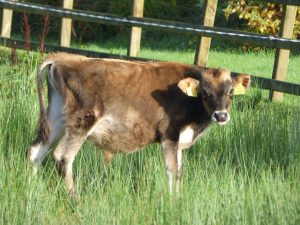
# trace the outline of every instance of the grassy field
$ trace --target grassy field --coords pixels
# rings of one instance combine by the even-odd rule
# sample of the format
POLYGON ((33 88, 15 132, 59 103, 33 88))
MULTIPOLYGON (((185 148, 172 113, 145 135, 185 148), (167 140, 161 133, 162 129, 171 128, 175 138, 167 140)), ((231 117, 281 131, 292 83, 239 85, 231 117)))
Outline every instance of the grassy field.
MULTIPOLYGON (((253 89, 245 96, 235 97, 230 123, 223 127, 213 125, 208 133, 189 150, 184 155, 184 177, 180 196, 169 196, 166 179, 159 145, 148 146, 142 151, 129 155, 119 155, 108 168, 104 167, 101 152, 87 142, 74 162, 74 170, 78 194, 77 200, 70 199, 65 192, 62 180, 57 174, 51 153, 46 161, 37 177, 31 177, 31 170, 26 157, 27 149, 34 137, 34 130, 38 114, 38 105, 35 80, 35 72, 40 59, 39 55, 19 53, 19 63, 12 67, 8 62, 9 56, 1 49, 0 78, 0 224, 248 224, 300 224, 300 104, 299 97, 291 96, 283 103, 269 103, 266 99, 267 92, 253 89)), ((244 72, 264 76, 271 74, 273 59, 273 53, 253 53, 243 54, 236 52, 221 52, 213 51, 210 56, 210 66, 230 68, 235 71, 244 72)), ((141 55, 143 57, 192 63, 193 53, 143 49, 141 55)), ((288 76, 289 81, 300 83, 299 71, 300 57, 295 55, 291 60, 288 76)), ((125 48, 116 48, 108 51, 122 53, 125 48)), ((91 46, 94 50, 99 47, 91 46)))

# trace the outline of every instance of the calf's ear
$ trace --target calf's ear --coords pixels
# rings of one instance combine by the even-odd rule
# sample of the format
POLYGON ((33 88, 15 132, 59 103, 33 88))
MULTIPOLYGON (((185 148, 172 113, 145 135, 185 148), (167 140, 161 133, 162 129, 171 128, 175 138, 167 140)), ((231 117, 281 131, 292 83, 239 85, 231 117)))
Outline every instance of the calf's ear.
POLYGON ((251 77, 248 75, 241 74, 241 75, 236 76, 233 80, 234 95, 240 95, 245 94, 246 90, 249 89, 251 82, 251 77))
POLYGON ((189 96, 193 97, 197 97, 198 91, 199 93, 200 86, 200 82, 197 80, 193 78, 188 77, 181 80, 180 81, 178 84, 178 86, 181 90, 184 93, 189 96))

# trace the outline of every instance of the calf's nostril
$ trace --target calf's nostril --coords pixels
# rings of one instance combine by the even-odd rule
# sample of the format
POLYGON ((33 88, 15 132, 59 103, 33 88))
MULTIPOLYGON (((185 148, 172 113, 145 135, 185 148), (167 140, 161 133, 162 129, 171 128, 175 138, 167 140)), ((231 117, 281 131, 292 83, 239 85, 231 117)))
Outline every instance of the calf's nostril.
POLYGON ((215 113, 214 115, 217 122, 222 122, 226 121, 228 117, 228 113, 226 112, 217 112, 219 113, 215 113))

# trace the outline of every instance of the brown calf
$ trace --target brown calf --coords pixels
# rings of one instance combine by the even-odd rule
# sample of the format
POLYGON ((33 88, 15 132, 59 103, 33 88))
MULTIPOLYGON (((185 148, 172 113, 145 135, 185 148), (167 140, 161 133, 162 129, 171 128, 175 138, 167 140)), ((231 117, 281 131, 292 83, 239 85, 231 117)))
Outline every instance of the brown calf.
POLYGON ((227 123, 230 118, 229 113, 234 87, 238 85, 239 87, 248 88, 250 84, 250 76, 241 75, 232 79, 230 71, 221 69, 205 69, 190 65, 163 62, 155 63, 132 62, 119 60, 105 59, 94 59, 81 56, 62 53, 50 54, 38 69, 38 89, 40 108, 40 118, 38 126, 37 138, 31 146, 29 152, 29 158, 36 172, 54 142, 59 141, 54 151, 54 155, 58 169, 63 176, 70 194, 74 193, 74 188, 72 174, 72 164, 84 141, 89 139, 102 149, 106 163, 110 160, 115 153, 130 153, 146 145, 159 141, 162 145, 165 166, 171 193, 176 180, 176 190, 182 176, 182 151, 192 145, 212 122, 222 125, 227 123), (48 107, 46 111, 42 83, 43 71, 46 67, 48 86, 48 107))

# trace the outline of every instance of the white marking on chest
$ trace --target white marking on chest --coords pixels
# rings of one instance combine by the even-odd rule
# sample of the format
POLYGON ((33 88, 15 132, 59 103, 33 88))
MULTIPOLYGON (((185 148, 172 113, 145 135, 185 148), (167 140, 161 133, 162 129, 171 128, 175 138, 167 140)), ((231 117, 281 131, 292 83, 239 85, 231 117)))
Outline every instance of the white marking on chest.
POLYGON ((191 145, 193 144, 195 131, 194 130, 192 127, 193 126, 187 126, 183 128, 182 128, 180 132, 178 147, 179 145, 179 149, 183 149, 187 148, 191 145))

